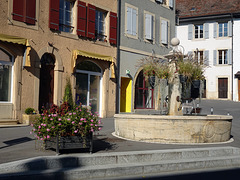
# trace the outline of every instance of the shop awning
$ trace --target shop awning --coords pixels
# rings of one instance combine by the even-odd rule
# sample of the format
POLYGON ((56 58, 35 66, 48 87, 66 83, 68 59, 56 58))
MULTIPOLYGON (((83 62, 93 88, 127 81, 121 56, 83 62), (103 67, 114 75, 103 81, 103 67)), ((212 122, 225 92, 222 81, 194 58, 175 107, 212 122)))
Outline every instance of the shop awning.
POLYGON ((84 51, 80 50, 73 50, 72 55, 72 70, 73 72, 76 65, 77 56, 81 56, 95 59, 111 62, 111 78, 115 78, 114 63, 113 57, 104 55, 91 52, 84 51))
POLYGON ((30 60, 30 51, 31 49, 28 39, 15 36, 6 35, 4 34, 0 34, 0 41, 11 42, 9 43, 14 43, 26 46, 24 54, 23 62, 23 66, 28 67, 32 66, 31 65, 30 60))

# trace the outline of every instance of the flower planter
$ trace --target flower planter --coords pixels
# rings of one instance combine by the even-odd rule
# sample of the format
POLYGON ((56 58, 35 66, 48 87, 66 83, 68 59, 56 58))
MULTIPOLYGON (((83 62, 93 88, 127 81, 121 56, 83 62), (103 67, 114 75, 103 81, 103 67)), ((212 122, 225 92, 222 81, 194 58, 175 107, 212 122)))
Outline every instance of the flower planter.
POLYGON ((200 80, 193 80, 192 83, 193 87, 196 88, 200 88, 200 80))
POLYGON ((181 74, 180 76, 179 74, 180 83, 185 83, 187 81, 187 77, 181 74))
POLYGON ((38 114, 22 114, 22 123, 25 124, 29 125, 34 122, 34 121, 38 116, 38 114))
POLYGON ((53 137, 49 139, 45 140, 45 149, 55 149, 57 154, 59 154, 59 151, 62 150, 80 149, 89 149, 90 153, 92 153, 93 147, 93 134, 91 133, 88 135, 83 137, 81 136, 59 136, 53 137))

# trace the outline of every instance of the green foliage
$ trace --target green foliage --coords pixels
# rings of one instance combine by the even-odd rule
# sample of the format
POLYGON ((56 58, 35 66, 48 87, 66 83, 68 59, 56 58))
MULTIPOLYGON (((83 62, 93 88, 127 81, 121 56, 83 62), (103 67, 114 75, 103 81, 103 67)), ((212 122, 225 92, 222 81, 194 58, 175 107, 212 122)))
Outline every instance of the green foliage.
POLYGON ((71 107, 73 107, 74 103, 73 101, 72 88, 71 84, 70 79, 68 76, 66 79, 66 84, 64 93, 63 102, 67 102, 70 106, 71 107))
POLYGON ((36 114, 35 109, 28 107, 30 108, 26 108, 25 110, 25 114, 29 114, 27 115, 32 114, 36 114))

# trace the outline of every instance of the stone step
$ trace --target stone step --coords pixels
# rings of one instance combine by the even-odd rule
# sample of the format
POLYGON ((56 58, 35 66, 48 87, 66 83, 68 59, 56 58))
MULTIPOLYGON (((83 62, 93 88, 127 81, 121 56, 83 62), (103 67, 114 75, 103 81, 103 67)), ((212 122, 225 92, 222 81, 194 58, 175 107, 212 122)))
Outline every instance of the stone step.
POLYGON ((0 118, 0 126, 3 125, 14 125, 18 124, 18 120, 16 119, 4 118, 0 118))
MULTIPOLYGON (((84 154, 71 156, 69 155, 51 156, 34 158, 13 162, 8 163, 0 164, 0 173, 11 173, 20 172, 22 173, 32 171, 42 171, 58 169, 73 168, 84 168, 102 166, 111 166, 109 167, 118 166, 125 166, 131 164, 144 164, 145 167, 148 164, 158 164, 160 165, 165 162, 173 164, 180 162, 190 163, 198 162, 202 159, 206 160, 207 159, 211 160, 213 158, 216 163, 218 159, 223 163, 228 162, 229 166, 234 166, 234 158, 236 158, 237 163, 240 156, 240 149, 233 147, 212 147, 210 148, 196 148, 186 149, 164 150, 141 151, 121 152, 106 153, 92 154, 84 154), (229 163, 228 158, 230 159, 234 157, 229 163)), ((202 166, 202 163, 198 164, 202 166)), ((239 163, 240 166, 240 160, 239 163)))
MULTIPOLYGON (((98 165, 88 166, 84 166, 64 168, 55 168, 43 170, 34 170, 36 171, 29 170, 24 172, 12 173, 2 173, 1 171, 0 178, 1 180, 8 179, 30 179, 32 178, 37 179, 44 178, 44 180, 49 179, 66 179, 70 180, 89 179, 112 178, 124 176, 142 176, 158 174, 162 174, 171 172, 173 173, 182 172, 190 170, 206 170, 219 168, 223 168, 240 167, 240 156, 218 157, 210 157, 189 159, 171 160, 166 160, 153 162, 135 163, 98 165)), ((28 168, 32 168, 29 165, 28 168)))

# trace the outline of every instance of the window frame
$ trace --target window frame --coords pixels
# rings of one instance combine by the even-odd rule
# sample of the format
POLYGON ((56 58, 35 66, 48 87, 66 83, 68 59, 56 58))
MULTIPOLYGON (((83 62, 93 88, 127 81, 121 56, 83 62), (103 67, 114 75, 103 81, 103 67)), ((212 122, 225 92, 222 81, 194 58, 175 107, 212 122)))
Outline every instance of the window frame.
POLYGON ((222 38, 223 37, 228 37, 229 32, 228 34, 229 29, 228 26, 228 22, 220 22, 222 23, 218 23, 218 37, 222 38), (221 25, 222 33, 221 31, 222 35, 220 37, 220 24, 221 25), (225 27, 227 30, 225 33, 225 27), (226 24, 226 27, 225 26, 226 24))
POLYGON ((1 61, 0 60, 1 64, 11 66, 11 73, 10 77, 11 79, 9 92, 11 93, 10 96, 10 100, 8 101, 0 101, 0 103, 12 103, 13 97, 13 85, 14 69, 14 56, 5 49, 2 47, 0 47, 0 51, 1 50, 11 57, 11 62, 1 61))
POLYGON ((63 32, 70 33, 72 34, 74 30, 74 28, 73 23, 74 25, 73 19, 74 21, 73 16, 75 4, 78 1, 67 0, 59 0, 59 31, 63 32), (66 20, 66 15, 68 11, 70 14, 70 23, 69 23, 70 25, 67 24, 68 20, 66 20), (69 9, 66 9, 66 4, 68 1, 70 6, 69 9), (60 21, 61 23, 61 14, 63 11, 63 21, 61 25, 60 21), (62 2, 60 1, 63 1, 64 5, 63 4, 64 8, 62 10, 61 5, 62 2), (69 30, 66 29, 69 28, 69 30))
POLYGON ((104 10, 100 9, 96 7, 95 14, 95 38, 100 41, 107 41, 107 25, 106 21, 108 16, 108 12, 104 10), (104 18, 100 20, 101 22, 102 20, 103 26, 103 32, 102 34, 99 32, 99 15, 98 17, 98 21, 96 17, 98 15, 100 14, 98 13, 102 13, 103 17, 104 18), (98 26, 96 30, 96 28, 97 24, 98 26))
POLYGON ((229 58, 228 49, 218 49, 217 52, 217 56, 218 60, 217 58, 217 64, 220 65, 229 65, 229 58), (222 58, 221 59, 221 64, 220 61, 220 54, 222 58))
POLYGON ((161 45, 168 48, 170 44, 170 20, 169 20, 165 18, 160 17, 160 41, 159 41, 161 45), (163 33, 162 30, 162 22, 163 22, 166 21, 167 23, 167 27, 166 25, 167 31, 166 30, 167 35, 166 33, 167 37, 166 40, 167 42, 166 43, 162 43, 163 39, 162 38, 163 33))
MULTIPOLYGON (((127 3, 125 3, 125 36, 132 38, 133 38, 137 39, 138 37, 138 8, 134 6, 127 3), (128 24, 128 20, 127 13, 128 8, 130 8, 136 10, 136 35, 135 35, 132 33, 128 33, 128 26, 127 28, 128 24)), ((133 24, 131 28, 133 29, 133 24)), ((132 18, 132 14, 131 12, 131 16, 132 18)))
POLYGON ((204 39, 204 24, 194 24, 194 39, 204 39), (196 38, 196 27, 198 27, 197 34, 198 35, 196 38), (201 26, 202 28, 202 34, 201 32, 201 26), (202 38, 201 36, 202 35, 202 38))
POLYGON ((13 14, 12 16, 13 10, 13 0, 9 0, 8 3, 9 7, 8 16, 8 23, 9 25, 13 25, 22 27, 32 29, 37 30, 39 29, 38 25, 39 27, 39 17, 40 9, 39 11, 40 7, 40 0, 36 0, 35 15, 35 24, 28 24, 25 22, 20 21, 16 20, 13 19, 13 14))
POLYGON ((144 34, 143 32, 144 36, 144 39, 146 42, 153 43, 154 45, 155 41, 155 23, 156 25, 155 21, 156 22, 155 18, 155 14, 149 12, 144 10, 144 19, 143 17, 144 21, 144 28, 143 30, 144 34), (147 37, 146 30, 147 32, 146 28, 146 24, 147 26, 146 21, 146 15, 150 15, 151 16, 151 20, 150 20, 152 24, 150 25, 152 25, 150 30, 151 32, 151 38, 147 38, 146 35, 147 37))
POLYGON ((203 65, 204 63, 204 50, 196 50, 198 51, 194 51, 195 59, 196 61, 197 59, 198 64, 203 65))

